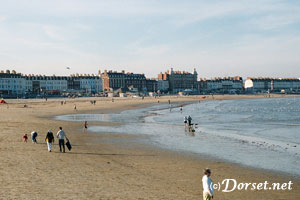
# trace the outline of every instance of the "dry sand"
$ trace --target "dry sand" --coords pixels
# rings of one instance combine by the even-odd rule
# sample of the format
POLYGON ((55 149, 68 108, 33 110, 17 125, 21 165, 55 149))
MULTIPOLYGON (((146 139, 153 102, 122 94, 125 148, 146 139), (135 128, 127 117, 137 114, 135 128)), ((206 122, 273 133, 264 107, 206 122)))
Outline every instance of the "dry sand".
MULTIPOLYGON (((132 199, 202 199, 202 169, 209 166, 213 171, 212 178, 215 183, 231 177, 239 182, 284 182, 293 181, 293 189, 289 191, 237 191, 230 193, 215 192, 215 199, 277 199, 300 200, 300 186, 299 178, 245 167, 216 160, 208 159, 202 156, 185 154, 142 145, 136 142, 136 136, 112 134, 83 134, 82 129, 83 123, 54 121, 53 116, 62 114, 75 113, 85 113, 96 112, 100 113, 115 112, 126 109, 131 109, 145 106, 150 103, 157 103, 157 99, 147 98, 143 100, 127 98, 123 99, 116 98, 114 102, 107 98, 96 98, 97 102, 95 106, 90 104, 90 99, 67 100, 67 104, 62 106, 58 100, 9 100, 9 108, 5 105, 0 105, 0 114, 1 118, 0 125, 0 199, 132 199), (55 134, 60 126, 64 128, 73 145, 72 152, 60 153, 56 140, 53 152, 49 153, 44 140, 47 130, 51 128, 55 134), (39 144, 33 144, 30 140, 30 133, 33 129, 39 133, 38 140, 39 144), (29 143, 22 143, 22 137, 25 132, 29 134, 29 143), (74 112, 74 102, 79 110, 74 112), (24 109, 24 102, 28 107, 24 109)), ((200 97, 171 97, 171 101, 198 101, 200 97)), ((250 98, 258 98, 263 96, 214 96, 215 99, 250 98)), ((169 98, 161 98, 159 102, 167 102, 169 98)), ((105 125, 105 123, 98 123, 94 122, 89 125, 105 125)))

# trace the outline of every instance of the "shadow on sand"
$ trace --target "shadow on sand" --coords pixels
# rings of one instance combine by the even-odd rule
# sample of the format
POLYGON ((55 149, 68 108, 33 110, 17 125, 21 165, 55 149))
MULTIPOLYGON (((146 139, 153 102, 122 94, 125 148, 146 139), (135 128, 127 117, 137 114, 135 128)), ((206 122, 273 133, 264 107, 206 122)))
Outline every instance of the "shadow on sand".
MULTIPOLYGON (((139 157, 140 155, 140 157, 151 156, 157 156, 155 155, 146 155, 130 154, 122 154, 112 153, 110 154, 106 153, 108 154, 104 153, 100 153, 84 152, 86 153, 80 152, 72 152, 66 151, 67 154, 82 155, 88 155, 103 156, 135 156, 139 157)), ((59 152, 53 152, 56 153, 61 153, 59 152)))

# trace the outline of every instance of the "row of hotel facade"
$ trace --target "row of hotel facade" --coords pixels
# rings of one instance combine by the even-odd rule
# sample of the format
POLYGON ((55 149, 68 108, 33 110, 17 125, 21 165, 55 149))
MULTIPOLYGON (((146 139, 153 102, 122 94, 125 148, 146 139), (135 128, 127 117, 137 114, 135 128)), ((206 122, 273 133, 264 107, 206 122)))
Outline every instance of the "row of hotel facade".
POLYGON ((25 75, 12 70, 0 71, 0 96, 13 96, 36 95, 41 94, 48 95, 68 93, 97 94, 102 93, 124 93, 129 92, 139 94, 146 94, 150 92, 176 94, 180 93, 185 94, 207 94, 216 93, 227 94, 256 93, 275 92, 296 93, 300 92, 300 82, 299 78, 248 78, 244 81, 240 76, 232 77, 206 79, 198 79, 198 74, 195 68, 193 73, 182 71, 174 71, 171 67, 171 70, 158 74, 157 78, 147 79, 144 74, 140 74, 111 71, 104 70, 103 72, 100 71, 96 74, 73 74, 69 76, 56 76, 32 75, 34 74, 25 75))

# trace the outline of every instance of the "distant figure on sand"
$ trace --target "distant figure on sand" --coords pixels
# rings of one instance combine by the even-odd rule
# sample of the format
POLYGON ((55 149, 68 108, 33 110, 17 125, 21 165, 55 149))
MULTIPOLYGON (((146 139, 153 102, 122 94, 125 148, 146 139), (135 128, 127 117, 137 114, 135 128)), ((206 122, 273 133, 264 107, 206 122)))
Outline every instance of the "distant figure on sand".
POLYGON ((27 143, 28 138, 27 134, 24 134, 23 139, 23 141, 27 143))
POLYGON ((188 119, 188 124, 190 127, 192 123, 192 119, 191 116, 188 116, 187 121, 188 119))
POLYGON ((74 110, 77 110, 77 107, 75 103, 74 106, 74 110))
POLYGON ((87 121, 85 121, 84 124, 84 132, 87 131, 88 125, 87 121))
POLYGON ((37 140, 36 139, 38 135, 39 134, 35 131, 34 130, 31 134, 32 142, 36 144, 37 144, 37 140))
POLYGON ((66 136, 65 132, 62 130, 62 127, 59 127, 59 131, 57 133, 57 137, 59 140, 59 145, 60 151, 61 153, 63 149, 63 153, 65 153, 65 146, 64 139, 66 136))
POLYGON ((54 143, 54 138, 53 134, 51 130, 48 130, 45 140, 47 142, 48 150, 50 153, 52 150, 52 143, 54 143))
POLYGON ((213 196, 214 190, 212 186, 213 184, 212 180, 210 179, 211 171, 211 170, 207 168, 207 169, 204 170, 204 175, 202 179, 203 191, 203 200, 209 200, 213 199, 213 196))

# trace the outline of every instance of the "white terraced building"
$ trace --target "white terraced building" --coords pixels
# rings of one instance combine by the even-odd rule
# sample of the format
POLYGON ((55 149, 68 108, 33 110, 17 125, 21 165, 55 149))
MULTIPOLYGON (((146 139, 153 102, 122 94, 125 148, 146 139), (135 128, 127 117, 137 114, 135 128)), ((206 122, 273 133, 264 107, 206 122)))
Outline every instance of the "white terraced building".
POLYGON ((0 96, 19 96, 27 94, 57 94, 65 92, 73 92, 94 93, 98 93, 102 91, 102 81, 100 76, 90 75, 54 76, 28 75, 23 75, 14 71, 14 69, 11 73, 8 69, 6 72, 0 70, 0 96))
POLYGON ((248 78, 245 82, 245 90, 248 92, 258 93, 273 92, 300 92, 300 79, 298 78, 248 78))
POLYGON ((85 77, 81 77, 80 80, 80 89, 83 90, 87 91, 88 92, 94 92, 98 93, 98 92, 102 91, 102 80, 99 76, 99 78, 92 78, 87 76, 85 77))
POLYGON ((243 81, 242 77, 237 76, 235 77, 215 78, 208 80, 204 79, 200 79, 200 81, 198 81, 198 88, 200 93, 232 93, 230 94, 238 93, 242 93, 243 91, 243 81))
POLYGON ((11 74, 9 70, 5 72, 1 70, 0 75, 0 94, 9 94, 7 95, 14 94, 23 94, 26 84, 25 79, 20 75, 22 74, 17 74, 14 70, 11 74))

